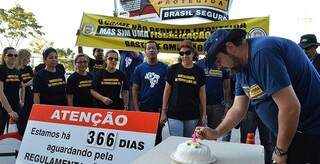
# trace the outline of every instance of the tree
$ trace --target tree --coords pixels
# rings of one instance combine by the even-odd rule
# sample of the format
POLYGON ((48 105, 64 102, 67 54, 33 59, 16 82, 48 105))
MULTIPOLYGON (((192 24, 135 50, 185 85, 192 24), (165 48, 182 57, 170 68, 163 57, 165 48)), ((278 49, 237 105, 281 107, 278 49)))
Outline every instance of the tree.
POLYGON ((74 70, 73 59, 73 58, 75 54, 70 48, 65 49, 61 48, 57 48, 56 50, 57 50, 59 61, 62 65, 63 64, 67 72, 69 71, 73 71, 74 70))
POLYGON ((18 4, 12 8, 8 10, 7 10, 0 8, 0 45, 3 47, 7 46, 6 45, 18 48, 23 39, 30 37, 28 36, 34 37, 37 35, 41 36, 45 34, 41 31, 42 26, 39 25, 33 13, 31 12, 26 11, 18 4), (3 40, 7 40, 7 44, 6 44, 2 42, 3 40))
POLYGON ((48 47, 54 47, 54 42, 50 42, 46 40, 43 36, 38 36, 40 37, 36 37, 31 41, 30 46, 31 52, 35 54, 39 54, 41 55, 43 50, 48 47))

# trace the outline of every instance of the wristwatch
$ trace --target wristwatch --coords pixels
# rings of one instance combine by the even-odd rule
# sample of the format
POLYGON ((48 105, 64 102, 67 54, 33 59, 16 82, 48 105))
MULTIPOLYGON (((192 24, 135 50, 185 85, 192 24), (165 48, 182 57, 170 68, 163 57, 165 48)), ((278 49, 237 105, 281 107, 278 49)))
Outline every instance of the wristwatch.
POLYGON ((288 152, 276 146, 275 145, 274 151, 275 155, 280 156, 284 156, 288 154, 288 152))

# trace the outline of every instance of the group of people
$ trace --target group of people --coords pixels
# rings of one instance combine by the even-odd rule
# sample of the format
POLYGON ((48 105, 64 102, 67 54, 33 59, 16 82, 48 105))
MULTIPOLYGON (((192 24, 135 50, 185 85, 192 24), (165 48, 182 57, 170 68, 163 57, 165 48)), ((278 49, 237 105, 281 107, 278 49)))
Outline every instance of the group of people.
POLYGON ((4 133, 6 126, 10 117, 17 120, 19 132, 22 136, 33 104, 65 105, 83 107, 95 107, 105 109, 129 110, 160 113, 160 117, 156 141, 156 145, 162 141, 162 129, 167 121, 170 135, 190 137, 195 130, 198 138, 215 139, 229 133, 232 128, 240 124, 244 130, 244 135, 248 132, 245 122, 240 123, 244 117, 254 121, 266 131, 264 135, 275 139, 274 148, 270 146, 269 138, 264 142, 269 144, 267 151, 270 157, 266 162, 271 162, 271 155, 274 163, 319 163, 320 149, 320 102, 316 99, 320 92, 320 57, 315 50, 319 45, 315 36, 310 34, 302 36, 299 45, 289 40, 276 37, 262 37, 246 39, 246 31, 239 29, 219 29, 212 33, 205 43, 206 57, 198 61, 199 55, 190 40, 183 40, 178 48, 179 58, 178 63, 168 66, 158 60, 159 44, 152 40, 145 43, 145 54, 138 52, 119 51, 111 50, 104 53, 103 49, 97 48, 92 49, 95 60, 80 52, 74 59, 75 70, 66 81, 64 66, 58 63, 58 55, 56 50, 50 47, 43 51, 43 64, 38 65, 34 71, 29 65, 31 55, 28 50, 22 49, 17 52, 14 48, 8 47, 3 50, 0 71, 0 98, 1 102, 0 119, 0 135, 4 133), (254 115, 247 113, 248 107, 254 115), (120 59, 119 69, 116 68, 120 59))

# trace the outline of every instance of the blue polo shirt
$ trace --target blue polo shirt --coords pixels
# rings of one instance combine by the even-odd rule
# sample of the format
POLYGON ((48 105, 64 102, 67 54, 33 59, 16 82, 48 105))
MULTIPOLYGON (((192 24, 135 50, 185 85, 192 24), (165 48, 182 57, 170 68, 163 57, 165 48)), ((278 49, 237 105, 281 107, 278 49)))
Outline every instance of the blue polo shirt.
POLYGON ((248 65, 237 74, 236 95, 242 95, 246 94, 252 101, 252 105, 256 105, 256 111, 261 119, 271 130, 276 135, 278 130, 277 115, 277 106, 272 98, 272 94, 292 84, 292 86, 301 104, 301 109, 298 130, 304 133, 314 135, 320 135, 320 103, 319 99, 320 91, 320 76, 300 47, 292 41, 286 39, 275 37, 260 37, 258 38, 248 39, 249 48, 248 65))
POLYGON ((161 62, 156 63, 158 64, 152 65, 149 64, 145 62, 136 67, 136 68, 133 75, 133 83, 139 85, 140 88, 139 93, 139 106, 142 111, 153 112, 159 112, 159 108, 161 108, 162 104, 162 98, 164 90, 167 72, 167 65, 161 62))
POLYGON ((121 58, 120 59, 119 70, 123 72, 128 80, 129 84, 131 85, 133 81, 133 77, 132 76, 134 71, 136 67, 142 63, 143 63, 144 59, 144 56, 141 52, 140 55, 138 58, 135 58, 132 56, 130 51, 119 51, 120 53, 121 58))
POLYGON ((219 69, 215 66, 208 67, 208 63, 206 58, 203 59, 199 60, 196 64, 201 67, 204 71, 206 76, 206 89, 207 105, 212 105, 221 104, 224 99, 224 95, 223 84, 224 80, 229 78, 228 72, 224 69, 219 69))

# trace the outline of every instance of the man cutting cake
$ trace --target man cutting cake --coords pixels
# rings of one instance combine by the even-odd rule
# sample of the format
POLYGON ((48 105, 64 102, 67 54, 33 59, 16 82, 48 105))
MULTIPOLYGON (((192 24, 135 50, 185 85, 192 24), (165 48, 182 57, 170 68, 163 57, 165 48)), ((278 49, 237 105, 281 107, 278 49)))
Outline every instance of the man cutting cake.
POLYGON ((265 125, 270 129, 277 138, 273 156, 274 163, 286 163, 290 164, 294 163, 320 163, 320 101, 319 97, 320 93, 320 77, 316 70, 312 65, 300 47, 292 41, 283 38, 275 37, 261 37, 249 39, 245 39, 246 34, 245 30, 237 29, 228 30, 220 29, 212 33, 205 43, 205 49, 209 57, 209 62, 214 63, 237 72, 236 95, 234 103, 221 124, 215 130, 207 127, 197 127, 196 132, 199 137, 203 139, 216 139, 237 125, 242 119, 247 111, 249 101, 256 106, 256 112, 265 125))

